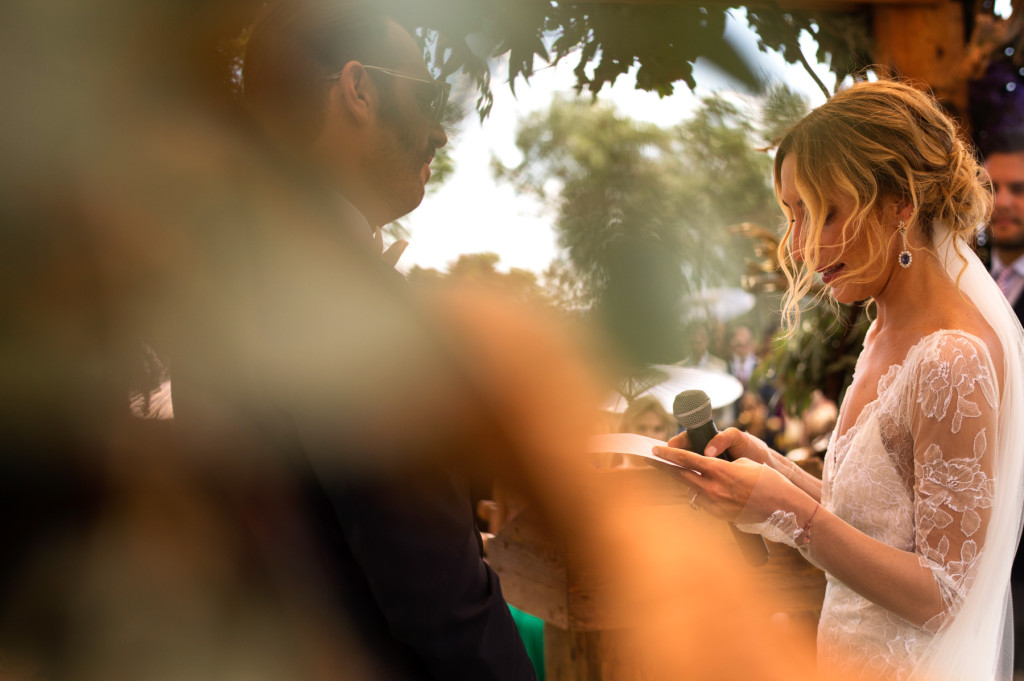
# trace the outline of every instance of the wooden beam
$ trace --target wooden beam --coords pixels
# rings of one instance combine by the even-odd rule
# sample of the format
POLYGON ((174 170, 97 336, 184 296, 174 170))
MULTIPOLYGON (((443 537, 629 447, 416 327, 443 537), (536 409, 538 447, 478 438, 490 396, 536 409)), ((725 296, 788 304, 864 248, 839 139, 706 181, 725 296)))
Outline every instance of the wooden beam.
POLYGON ((878 7, 874 10, 873 33, 876 43, 875 58, 878 63, 892 67, 901 77, 923 82, 932 88, 938 98, 953 104, 962 113, 966 111, 967 97, 966 81, 956 79, 965 50, 963 27, 963 11, 960 2, 945 0, 932 6, 922 7, 878 7))

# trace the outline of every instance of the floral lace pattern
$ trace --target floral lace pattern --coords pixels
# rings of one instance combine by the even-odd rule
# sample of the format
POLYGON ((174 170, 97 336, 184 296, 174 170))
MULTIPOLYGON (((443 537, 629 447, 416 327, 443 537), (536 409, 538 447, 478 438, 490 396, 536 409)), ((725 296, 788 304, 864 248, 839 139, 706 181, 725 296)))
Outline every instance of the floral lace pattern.
POLYGON ((990 356, 982 341, 964 332, 942 330, 925 337, 910 350, 902 363, 891 367, 879 380, 877 399, 865 406, 854 425, 829 445, 823 475, 822 506, 869 536, 903 550, 913 552, 933 576, 945 607, 920 628, 871 602, 829 575, 818 635, 819 659, 823 666, 870 678, 905 679, 930 639, 957 610, 974 579, 974 572, 983 550, 986 525, 995 489, 988 452, 996 435, 998 393, 990 356))
POLYGON ((761 523, 751 523, 747 524, 735 523, 736 527, 742 531, 753 534, 759 534, 768 540, 777 543, 785 544, 793 548, 798 548, 797 539, 802 527, 798 524, 795 513, 777 510, 761 523))

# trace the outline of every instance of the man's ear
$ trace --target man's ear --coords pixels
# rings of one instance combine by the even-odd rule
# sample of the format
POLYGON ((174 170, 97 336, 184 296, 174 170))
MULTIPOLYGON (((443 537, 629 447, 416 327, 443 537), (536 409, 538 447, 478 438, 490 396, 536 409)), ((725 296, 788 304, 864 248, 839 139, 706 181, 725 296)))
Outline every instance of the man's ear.
POLYGON ((371 120, 378 106, 378 94, 376 86, 371 79, 367 70, 357 61, 349 61, 342 69, 339 77, 334 83, 330 91, 330 98, 354 119, 358 124, 365 124, 371 120))

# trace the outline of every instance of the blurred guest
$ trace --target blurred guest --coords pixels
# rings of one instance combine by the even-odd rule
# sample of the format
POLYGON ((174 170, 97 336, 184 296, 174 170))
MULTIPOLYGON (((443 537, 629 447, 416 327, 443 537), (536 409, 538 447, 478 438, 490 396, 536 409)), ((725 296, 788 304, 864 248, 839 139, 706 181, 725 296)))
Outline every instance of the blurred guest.
POLYGON ((620 432, 627 433, 633 433, 660 440, 665 441, 678 430, 678 424, 673 416, 668 413, 657 398, 650 396, 641 396, 633 401, 623 413, 620 426, 620 432))
POLYGON ((677 364, 726 372, 728 367, 725 361, 711 354, 709 350, 710 335, 706 326, 701 323, 692 327, 690 334, 690 351, 688 356, 677 364))
POLYGON ((1024 319, 1024 256, 1024 179, 1024 132, 1014 131, 987 141, 985 152, 985 167, 990 180, 994 199, 993 213, 989 226, 991 233, 991 272, 1019 319, 1024 319))
POLYGON ((769 440, 768 423, 768 409, 758 394, 748 391, 744 391, 739 400, 740 409, 735 423, 735 427, 763 440, 769 440))
POLYGON ((767 381, 757 375, 760 365, 760 359, 757 354, 758 344, 750 328, 744 325, 738 325, 733 328, 729 336, 730 357, 728 363, 728 372, 740 382, 745 393, 750 393, 758 399, 747 399, 745 405, 743 395, 725 411, 727 419, 724 425, 740 425, 740 418, 746 408, 748 412, 747 417, 756 420, 760 418, 756 415, 757 405, 762 402, 769 412, 763 417, 779 416, 775 388, 767 381))
POLYGON ((722 358, 728 358, 730 353, 727 325, 721 320, 715 317, 712 317, 707 320, 706 324, 709 334, 709 352, 714 356, 722 358))
MULTIPOLYGON (((984 149, 985 165, 993 192, 993 214, 989 224, 991 252, 990 271, 1019 320, 1024 321, 1024 225, 1024 131, 1013 130, 988 140, 984 149)), ((1011 575, 1014 609, 1014 626, 1019 633, 1024 631, 1024 551, 1018 548, 1011 575)), ((1015 639, 1014 667, 1017 672, 1024 672, 1024 634, 1018 634, 1015 639)))
POLYGON ((756 352, 756 344, 751 331, 748 327, 740 325, 733 328, 729 338, 730 357, 728 365, 729 372, 740 381, 744 388, 748 387, 758 365, 758 358, 756 352))

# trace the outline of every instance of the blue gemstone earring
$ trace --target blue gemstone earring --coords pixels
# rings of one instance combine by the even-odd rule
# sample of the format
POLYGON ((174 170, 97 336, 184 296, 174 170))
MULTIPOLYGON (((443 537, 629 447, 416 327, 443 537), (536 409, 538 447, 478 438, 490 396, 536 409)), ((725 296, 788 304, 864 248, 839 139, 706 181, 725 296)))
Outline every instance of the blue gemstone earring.
POLYGON ((905 269, 911 265, 912 261, 912 255, 909 250, 906 235, 905 223, 901 220, 899 224, 899 229, 903 243, 903 249, 898 256, 898 261, 901 267, 905 269))

